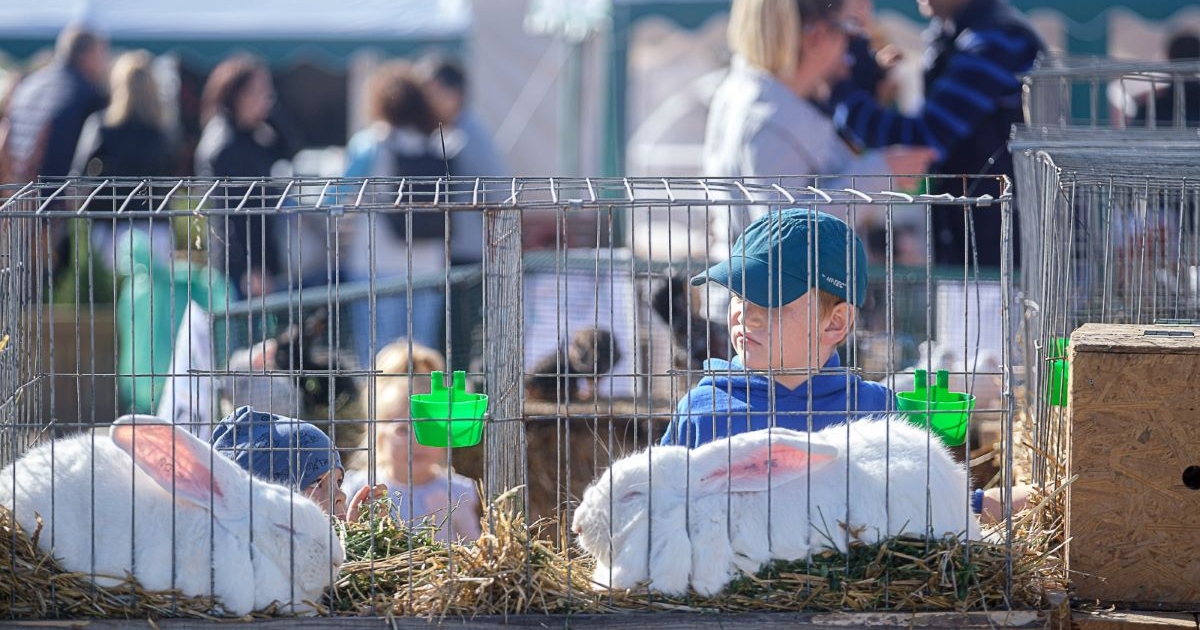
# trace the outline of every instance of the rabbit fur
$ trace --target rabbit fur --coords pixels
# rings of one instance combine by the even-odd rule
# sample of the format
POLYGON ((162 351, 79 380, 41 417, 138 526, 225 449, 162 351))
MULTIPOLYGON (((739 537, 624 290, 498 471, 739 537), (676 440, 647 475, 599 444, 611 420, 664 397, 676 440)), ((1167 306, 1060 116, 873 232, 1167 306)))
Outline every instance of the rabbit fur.
POLYGON ((182 428, 154 416, 133 415, 117 418, 107 434, 86 432, 39 445, 0 472, 0 503, 11 510, 23 529, 33 535, 38 514, 45 521, 37 544, 56 557, 65 571, 90 573, 97 586, 112 587, 130 573, 145 589, 156 590, 177 589, 187 596, 214 596, 226 612, 241 616, 278 602, 283 612, 310 613, 338 572, 346 554, 329 518, 316 503, 282 486, 253 478, 236 464, 182 428))
POLYGON ((597 560, 592 580, 602 587, 628 589, 648 581, 649 588, 670 595, 684 595, 689 587, 708 597, 722 591, 739 571, 754 574, 771 560, 798 560, 829 546, 844 552, 853 541, 874 542, 901 534, 941 536, 951 534, 980 539, 979 523, 970 511, 965 470, 934 437, 897 415, 866 418, 809 434, 780 428, 743 433, 690 450, 682 446, 657 446, 618 460, 587 488, 572 522, 579 545, 597 560))

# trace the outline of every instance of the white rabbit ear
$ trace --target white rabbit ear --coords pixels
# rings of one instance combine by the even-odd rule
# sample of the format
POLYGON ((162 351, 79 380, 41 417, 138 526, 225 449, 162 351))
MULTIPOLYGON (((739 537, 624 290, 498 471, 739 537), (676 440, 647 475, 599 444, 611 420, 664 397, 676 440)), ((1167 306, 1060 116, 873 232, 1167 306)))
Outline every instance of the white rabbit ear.
POLYGON ((110 430, 110 437, 116 445, 130 455, 136 465, 161 487, 175 496, 206 509, 211 505, 218 516, 236 515, 232 501, 235 488, 225 487, 230 478, 227 470, 213 471, 219 467, 231 466, 236 469, 236 464, 213 451, 210 446, 179 426, 167 420, 149 415, 136 414, 123 416, 115 420, 110 430))
POLYGON ((724 492, 762 492, 773 486, 798 479, 833 462, 838 457, 838 449, 832 445, 810 442, 806 439, 767 440, 767 431, 762 431, 763 435, 747 440, 731 439, 728 443, 718 442, 710 445, 720 452, 712 452, 713 458, 706 460, 717 464, 699 470, 697 489, 701 493, 724 492))

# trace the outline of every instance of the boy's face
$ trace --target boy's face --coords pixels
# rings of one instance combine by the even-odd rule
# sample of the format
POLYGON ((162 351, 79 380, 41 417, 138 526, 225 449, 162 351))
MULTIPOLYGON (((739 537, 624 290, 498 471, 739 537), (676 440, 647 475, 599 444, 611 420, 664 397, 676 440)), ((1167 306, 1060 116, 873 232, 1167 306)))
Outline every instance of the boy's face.
POLYGON ((341 520, 346 520, 346 496, 341 487, 345 472, 339 468, 335 468, 304 489, 303 494, 318 504, 326 514, 332 515, 341 520), (331 496, 331 484, 333 487, 331 496))
POLYGON ((830 317, 819 317, 819 307, 814 291, 809 291, 799 298, 781 307, 772 309, 755 304, 733 294, 729 309, 729 327, 733 348, 747 369, 755 370, 820 368, 821 335, 830 317))

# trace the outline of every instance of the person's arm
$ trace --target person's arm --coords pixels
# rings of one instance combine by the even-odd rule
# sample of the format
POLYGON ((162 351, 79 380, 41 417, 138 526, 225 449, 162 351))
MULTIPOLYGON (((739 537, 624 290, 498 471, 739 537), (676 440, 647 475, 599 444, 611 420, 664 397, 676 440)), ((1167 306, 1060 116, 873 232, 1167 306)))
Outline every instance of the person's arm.
POLYGON ((81 131, 69 174, 73 176, 102 175, 100 171, 93 173, 88 172, 88 163, 96 157, 101 147, 101 123, 99 115, 93 114, 85 122, 81 131))
POLYGON ((451 516, 452 534, 467 541, 473 541, 478 539, 481 533, 480 514, 480 501, 473 482, 465 478, 456 478, 456 490, 457 498, 451 516))
MULTIPOLYGON (((346 150, 346 164, 343 174, 344 178, 361 178, 369 176, 376 156, 377 145, 373 139, 373 134, 364 130, 353 135, 347 143, 346 150)), ((336 205, 340 203, 352 202, 359 189, 357 185, 346 184, 335 187, 333 192, 327 195, 323 201, 324 205, 336 205)))
POLYGON ((715 436, 713 432, 713 396, 708 390, 712 385, 699 385, 687 393, 678 403, 670 424, 660 443, 662 445, 680 445, 693 448, 713 440, 715 436))
POLYGON ((962 140, 972 135, 978 122, 998 108, 1000 99, 1020 94, 1020 75, 1031 68, 1040 50, 1039 42, 1022 31, 1005 29, 988 29, 961 36, 955 42, 957 49, 944 75, 925 88, 925 104, 915 115, 906 116, 878 104, 873 95, 844 81, 834 92, 833 102, 837 107, 836 121, 870 148, 892 145, 921 145, 936 148, 943 157, 962 140))

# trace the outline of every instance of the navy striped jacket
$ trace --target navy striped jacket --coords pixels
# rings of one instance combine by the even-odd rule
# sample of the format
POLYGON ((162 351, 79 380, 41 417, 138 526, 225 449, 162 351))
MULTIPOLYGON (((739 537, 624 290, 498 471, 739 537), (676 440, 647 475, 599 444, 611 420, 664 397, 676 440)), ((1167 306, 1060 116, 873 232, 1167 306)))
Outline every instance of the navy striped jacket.
POLYGON ((1022 121, 1020 76, 1030 70, 1045 45, 1026 19, 1005 0, 970 0, 951 23, 935 18, 926 33, 929 44, 926 51, 925 100, 922 110, 909 117, 879 105, 870 93, 843 82, 834 92, 835 118, 842 130, 869 148, 896 144, 930 146, 939 150, 939 157, 930 172, 952 174, 1012 174, 1012 163, 1006 147, 1012 124, 1022 121))

